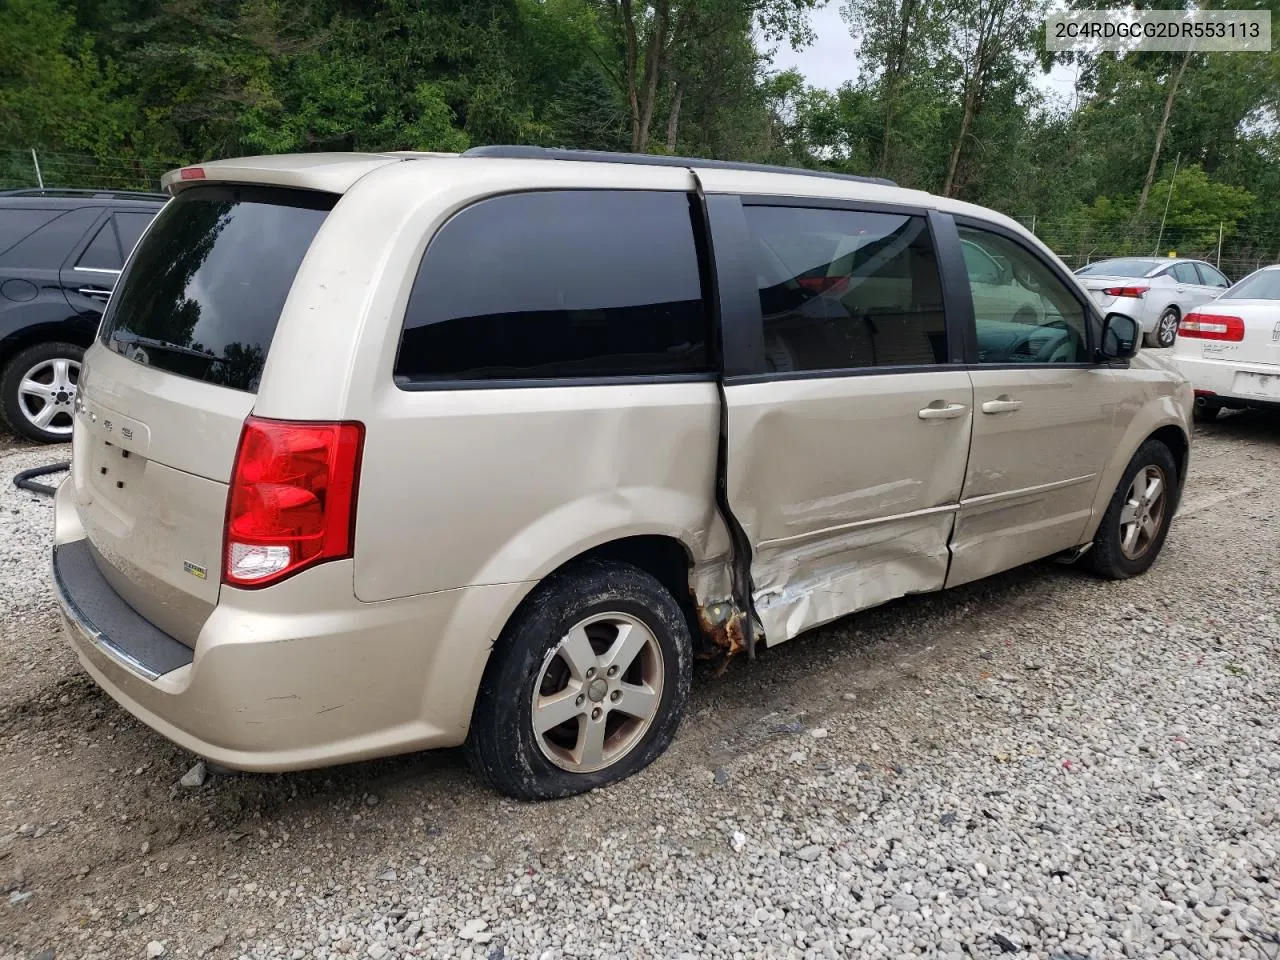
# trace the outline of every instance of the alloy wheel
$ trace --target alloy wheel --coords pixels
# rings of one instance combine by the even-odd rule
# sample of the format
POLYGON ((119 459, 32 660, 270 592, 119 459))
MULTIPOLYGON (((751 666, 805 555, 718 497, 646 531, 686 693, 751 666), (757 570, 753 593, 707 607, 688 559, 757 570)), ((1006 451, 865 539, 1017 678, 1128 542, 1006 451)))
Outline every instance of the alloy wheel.
POLYGON ((1167 501, 1167 479, 1162 468, 1150 463, 1141 469, 1134 477, 1126 496, 1120 515, 1120 548, 1124 555, 1131 560, 1136 560, 1148 551, 1158 535, 1164 520, 1167 501))
POLYGON ((39 362, 25 372, 18 384, 18 406, 23 417, 36 428, 49 434, 69 437, 72 431, 73 413, 81 366, 78 361, 68 358, 54 358, 39 362))
POLYGON ((532 707, 533 733, 544 756, 555 765, 572 773, 589 773, 609 766, 622 758, 641 741, 658 714, 663 692, 663 655, 656 637, 639 619, 625 613, 609 612, 594 615, 578 623, 549 651, 536 678, 532 707))

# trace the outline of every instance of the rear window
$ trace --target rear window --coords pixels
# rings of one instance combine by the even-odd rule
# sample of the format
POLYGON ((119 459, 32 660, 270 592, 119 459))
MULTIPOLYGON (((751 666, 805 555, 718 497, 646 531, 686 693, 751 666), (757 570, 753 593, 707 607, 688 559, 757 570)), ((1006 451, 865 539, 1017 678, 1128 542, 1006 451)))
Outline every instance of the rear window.
POLYGON ((107 347, 139 363, 191 378, 254 393, 283 305, 303 257, 337 197, 330 194, 274 188, 209 185, 183 191, 161 211, 118 284, 105 315, 100 338, 107 347))
POLYGON ((1160 261, 1145 259, 1130 258, 1128 259, 1116 259, 1100 261, 1081 268, 1077 272, 1077 276, 1091 276, 1144 277, 1160 265, 1160 261))
POLYGON ((1252 299, 1271 300, 1280 300, 1280 270, 1263 270, 1246 277, 1222 295, 1221 300, 1248 300, 1252 299))
POLYGON ((699 261, 688 196, 684 193, 600 190, 535 192, 494 197, 462 210, 433 238, 422 261, 409 300, 395 374, 401 386, 424 382, 518 380, 691 374, 709 370, 708 316, 702 294, 699 261))

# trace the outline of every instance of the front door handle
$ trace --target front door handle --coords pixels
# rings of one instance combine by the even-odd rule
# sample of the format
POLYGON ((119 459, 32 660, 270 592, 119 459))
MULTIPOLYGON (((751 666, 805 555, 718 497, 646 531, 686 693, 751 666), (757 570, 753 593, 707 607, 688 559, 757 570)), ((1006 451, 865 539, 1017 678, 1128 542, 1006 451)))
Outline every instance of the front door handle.
POLYGON ((1006 394, 1000 396, 996 399, 984 402, 981 408, 984 414, 995 414, 1015 412, 1021 408, 1023 401, 1011 398, 1006 394))
POLYGON ((919 419, 925 420, 948 419, 956 419, 962 417, 968 408, 962 404, 953 404, 942 401, 935 401, 918 412, 919 419))

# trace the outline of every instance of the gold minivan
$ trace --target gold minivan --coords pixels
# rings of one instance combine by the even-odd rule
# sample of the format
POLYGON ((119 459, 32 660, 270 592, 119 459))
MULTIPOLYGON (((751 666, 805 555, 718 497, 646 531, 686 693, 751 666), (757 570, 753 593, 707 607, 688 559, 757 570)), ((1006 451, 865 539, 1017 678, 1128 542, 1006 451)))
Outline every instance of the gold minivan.
POLYGON ((1163 360, 1136 352, 1139 330, 1127 316, 1102 316, 1062 262, 1016 222, 985 209, 864 178, 679 158, 490 146, 459 155, 327 154, 230 159, 171 172, 168 201, 127 262, 79 378, 71 475, 58 491, 53 572, 70 639, 88 673, 126 709, 178 744, 226 768, 277 772, 465 743, 478 771, 498 789, 522 799, 570 795, 626 777, 658 757, 677 730, 696 655, 754 654, 811 628, 903 595, 955 586, 1043 557, 1079 558, 1107 578, 1142 574, 1160 553, 1187 471, 1192 390, 1163 360))

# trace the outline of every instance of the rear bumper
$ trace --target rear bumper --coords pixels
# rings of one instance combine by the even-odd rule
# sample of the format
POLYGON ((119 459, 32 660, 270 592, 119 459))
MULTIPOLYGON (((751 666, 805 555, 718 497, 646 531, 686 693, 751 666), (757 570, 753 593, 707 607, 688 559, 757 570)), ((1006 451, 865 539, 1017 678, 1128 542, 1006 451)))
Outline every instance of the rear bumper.
POLYGON ((462 743, 466 736, 475 697, 495 631, 525 591, 520 584, 465 588, 380 603, 362 603, 354 598, 352 561, 325 564, 258 592, 225 588, 191 651, 132 611, 101 576, 80 528, 69 486, 64 483, 56 499, 54 580, 67 638, 87 672, 117 702, 145 724, 189 751, 229 768, 253 771, 297 770, 462 743))
POLYGON ((1138 323, 1144 333, 1150 333, 1155 331, 1160 312, 1152 309, 1152 305, 1144 299, 1124 298, 1114 298, 1109 306, 1103 306, 1095 297, 1093 303, 1103 315, 1116 313, 1129 317, 1138 323))
POLYGON ((1172 360, 1181 373, 1189 380, 1195 391, 1212 393, 1225 406, 1238 406, 1275 407, 1280 406, 1280 397, 1262 395, 1236 390, 1236 373, 1252 373, 1270 376, 1280 376, 1280 366, 1187 357, 1175 354, 1172 360))

